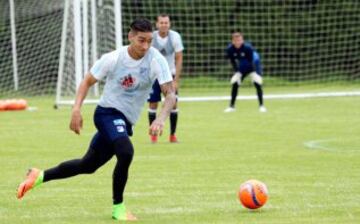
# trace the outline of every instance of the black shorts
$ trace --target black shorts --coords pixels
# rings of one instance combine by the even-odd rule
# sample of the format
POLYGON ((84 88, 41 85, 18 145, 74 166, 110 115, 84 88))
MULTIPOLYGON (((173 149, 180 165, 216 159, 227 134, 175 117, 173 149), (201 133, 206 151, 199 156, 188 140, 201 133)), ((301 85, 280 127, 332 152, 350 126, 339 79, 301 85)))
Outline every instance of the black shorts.
POLYGON ((94 122, 99 134, 106 140, 110 143, 114 142, 116 140, 120 137, 125 137, 132 136, 133 133, 131 124, 124 115, 123 113, 113 108, 105 108, 97 105, 94 115, 94 122))
MULTIPOLYGON (((157 78, 153 84, 152 89, 152 90, 149 96, 148 101, 150 103, 156 103, 161 101, 161 96, 162 92, 158 81, 157 78)), ((177 100, 178 92, 178 91, 176 91, 176 98, 177 100)))

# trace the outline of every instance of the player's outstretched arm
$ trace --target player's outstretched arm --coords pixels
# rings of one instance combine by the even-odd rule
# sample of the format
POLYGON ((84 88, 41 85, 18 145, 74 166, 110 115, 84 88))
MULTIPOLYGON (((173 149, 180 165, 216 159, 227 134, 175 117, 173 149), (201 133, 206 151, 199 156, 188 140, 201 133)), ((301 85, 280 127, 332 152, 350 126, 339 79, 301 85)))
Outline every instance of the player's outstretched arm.
POLYGON ((181 50, 180 52, 176 52, 175 55, 175 60, 176 72, 174 82, 175 90, 178 90, 180 82, 180 78, 182 70, 183 62, 183 53, 181 50))
POLYGON ((85 98, 90 87, 96 83, 97 81, 91 73, 87 73, 84 78, 82 82, 81 82, 76 94, 75 103, 72 109, 72 112, 70 124, 70 129, 76 133, 76 134, 80 134, 80 131, 82 127, 83 123, 81 112, 81 107, 85 98))
POLYGON ((160 112, 156 119, 154 120, 149 129, 149 134, 152 135, 161 135, 162 133, 165 122, 176 102, 176 97, 173 82, 168 82, 161 85, 160 86, 163 93, 165 97, 165 99, 160 112))

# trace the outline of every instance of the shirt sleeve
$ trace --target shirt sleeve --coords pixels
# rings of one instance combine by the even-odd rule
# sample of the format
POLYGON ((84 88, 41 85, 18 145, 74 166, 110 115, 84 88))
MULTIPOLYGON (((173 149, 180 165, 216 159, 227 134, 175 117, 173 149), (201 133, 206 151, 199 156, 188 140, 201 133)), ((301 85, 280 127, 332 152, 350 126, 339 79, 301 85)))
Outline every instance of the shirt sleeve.
POLYGON ((165 58, 159 53, 158 53, 153 59, 151 63, 151 71, 152 77, 155 77, 158 81, 160 85, 164 84, 165 83, 170 82, 173 80, 172 75, 171 75, 169 66, 165 58))
POLYGON ((251 63, 253 62, 253 59, 254 51, 251 47, 247 47, 245 52, 245 56, 247 60, 251 63))
POLYGON ((90 73, 98 80, 100 80, 107 76, 109 71, 111 71, 115 65, 116 61, 116 58, 114 53, 112 52, 110 53, 104 54, 100 59, 96 61, 90 70, 90 73))
POLYGON ((176 54, 177 53, 184 50, 184 45, 183 47, 182 39, 179 33, 174 32, 172 36, 173 36, 172 43, 173 41, 173 46, 175 50, 176 54))
POLYGON ((258 52, 254 50, 253 57, 253 61, 257 61, 260 60, 260 56, 258 52))
POLYGON ((247 59, 251 66, 253 71, 255 71, 256 70, 254 62, 254 49, 253 51, 252 47, 248 46, 246 49, 245 54, 246 59, 247 59))
POLYGON ((232 55, 231 45, 232 46, 230 43, 225 49, 225 57, 226 59, 230 59, 232 55))
POLYGON ((233 55, 230 47, 228 46, 225 50, 225 57, 230 60, 232 66, 234 71, 236 72, 239 71, 239 70, 236 60, 233 55))

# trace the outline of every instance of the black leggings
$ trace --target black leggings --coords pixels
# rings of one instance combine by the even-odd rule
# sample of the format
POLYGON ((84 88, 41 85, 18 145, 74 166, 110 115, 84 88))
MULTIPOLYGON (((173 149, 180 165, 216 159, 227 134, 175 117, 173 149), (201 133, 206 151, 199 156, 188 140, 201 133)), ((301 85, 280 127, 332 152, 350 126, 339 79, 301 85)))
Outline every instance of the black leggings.
MULTIPOLYGON (((234 83, 232 86, 231 92, 231 96, 230 107, 235 107, 236 97, 237 99, 239 85, 238 83, 234 83)), ((262 85, 255 82, 254 81, 254 85, 256 89, 257 93, 258 100, 259 104, 259 106, 263 106, 263 94, 262 85)))
POLYGON ((99 134, 96 134, 91 145, 85 155, 81 159, 77 159, 66 161, 51 169, 45 170, 44 175, 44 182, 57 179, 61 179, 71 177, 80 174, 90 174, 95 172, 100 167, 112 158, 113 154, 117 156, 117 162, 113 174, 113 203, 116 204, 123 202, 123 194, 128 176, 128 170, 132 160, 134 152, 132 143, 128 137, 120 137, 111 144, 107 143, 99 134))

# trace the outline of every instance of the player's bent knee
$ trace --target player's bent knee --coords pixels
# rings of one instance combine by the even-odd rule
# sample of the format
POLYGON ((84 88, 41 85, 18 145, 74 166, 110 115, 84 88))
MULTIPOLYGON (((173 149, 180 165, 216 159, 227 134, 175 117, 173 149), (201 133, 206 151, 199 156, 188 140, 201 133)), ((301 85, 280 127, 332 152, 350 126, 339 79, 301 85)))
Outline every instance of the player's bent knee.
POLYGON ((133 146, 129 138, 127 137, 121 137, 116 140, 115 139, 114 147, 115 153, 117 157, 127 161, 131 162, 132 158, 133 158, 134 152, 133 146))
POLYGON ((91 162, 86 161, 82 161, 80 164, 80 167, 81 173, 86 174, 90 174, 95 173, 95 172, 99 167, 95 164, 91 162))
POLYGON ((251 72, 253 73, 250 73, 250 76, 252 80, 252 82, 256 83, 260 85, 262 85, 263 81, 261 76, 255 72, 251 72))

